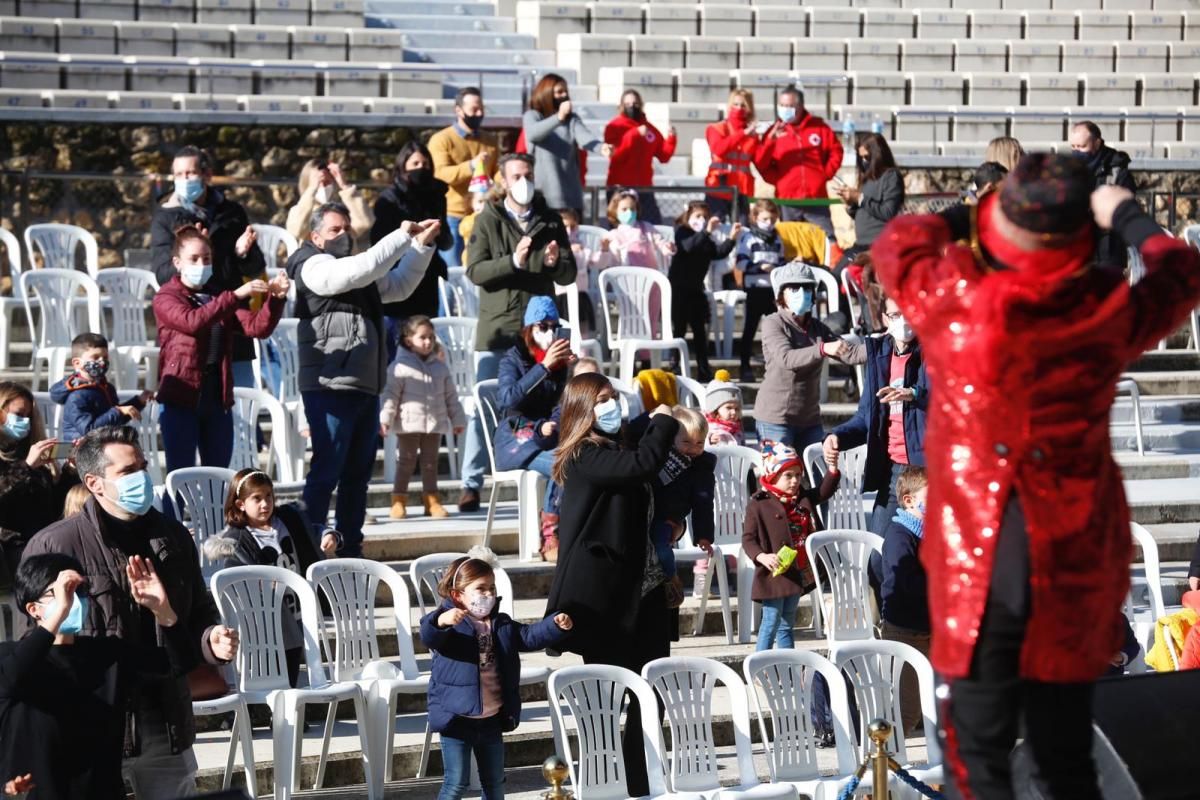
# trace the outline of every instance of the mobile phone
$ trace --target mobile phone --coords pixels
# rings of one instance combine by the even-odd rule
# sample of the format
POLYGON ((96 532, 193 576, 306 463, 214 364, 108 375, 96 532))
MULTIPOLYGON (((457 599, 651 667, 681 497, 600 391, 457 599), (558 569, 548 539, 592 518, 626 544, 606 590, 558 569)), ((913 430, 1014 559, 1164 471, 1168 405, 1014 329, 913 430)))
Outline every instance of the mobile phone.
POLYGON ((560 326, 555 333, 555 340, 564 340, 569 342, 571 338, 571 331, 570 327, 560 326))
POLYGON ((835 186, 840 189, 846 187, 846 183, 838 176, 835 175, 831 180, 835 186))
POLYGON ((72 456, 74 449, 74 443, 71 441, 60 441, 56 442, 52 450, 52 458, 56 460, 66 460, 72 456))

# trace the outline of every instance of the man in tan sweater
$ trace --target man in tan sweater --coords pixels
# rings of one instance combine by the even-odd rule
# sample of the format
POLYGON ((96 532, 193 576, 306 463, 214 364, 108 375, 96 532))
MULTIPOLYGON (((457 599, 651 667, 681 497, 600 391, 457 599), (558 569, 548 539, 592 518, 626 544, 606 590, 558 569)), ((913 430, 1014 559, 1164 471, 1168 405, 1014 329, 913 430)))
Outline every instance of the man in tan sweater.
POLYGON ((436 133, 429 139, 428 148, 433 158, 434 176, 448 185, 447 198, 447 221, 454 240, 452 248, 441 253, 448 266, 461 265, 464 242, 459 233, 459 222, 473 212, 468 189, 473 175, 490 175, 496 170, 498 150, 494 135, 483 131, 484 109, 481 93, 477 87, 464 87, 458 93, 455 100, 456 123, 436 133))

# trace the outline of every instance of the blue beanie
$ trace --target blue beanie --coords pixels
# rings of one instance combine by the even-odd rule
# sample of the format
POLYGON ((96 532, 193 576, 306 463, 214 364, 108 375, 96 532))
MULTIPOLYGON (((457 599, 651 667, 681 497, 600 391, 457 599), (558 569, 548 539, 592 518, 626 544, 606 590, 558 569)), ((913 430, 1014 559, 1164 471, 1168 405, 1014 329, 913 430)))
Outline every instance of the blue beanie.
POLYGON ((559 322, 559 314, 553 298, 546 296, 535 296, 529 302, 525 311, 523 322, 523 326, 534 325, 547 320, 555 322, 559 322))

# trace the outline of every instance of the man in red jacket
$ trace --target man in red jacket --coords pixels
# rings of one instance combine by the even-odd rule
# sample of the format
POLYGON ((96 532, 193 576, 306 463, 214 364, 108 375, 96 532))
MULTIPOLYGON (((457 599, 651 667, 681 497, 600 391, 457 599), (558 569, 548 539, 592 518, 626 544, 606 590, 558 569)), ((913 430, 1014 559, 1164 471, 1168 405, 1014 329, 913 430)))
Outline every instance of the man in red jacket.
MULTIPOLYGON (((777 120, 764 136, 754 163, 765 180, 775 186, 777 200, 826 199, 829 195, 825 184, 836 175, 843 161, 843 148, 834 131, 820 118, 809 113, 805 107, 803 91, 789 84, 777 97, 777 120)), ((828 206, 803 207, 781 204, 783 221, 807 221, 818 225, 831 237, 834 233, 828 206)))

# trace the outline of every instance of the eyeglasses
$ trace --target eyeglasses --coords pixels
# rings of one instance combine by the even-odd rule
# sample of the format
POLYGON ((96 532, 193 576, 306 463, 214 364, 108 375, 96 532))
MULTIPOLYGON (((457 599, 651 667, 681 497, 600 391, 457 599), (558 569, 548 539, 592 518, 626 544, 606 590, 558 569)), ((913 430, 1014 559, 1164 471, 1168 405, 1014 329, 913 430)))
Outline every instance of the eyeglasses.
POLYGON ((881 316, 885 319, 890 320, 895 320, 903 318, 903 311, 898 311, 894 313, 883 311, 881 316))
POLYGON ((558 323, 547 321, 539 322, 534 326, 536 329, 544 332, 549 331, 556 331, 558 328, 558 323))

